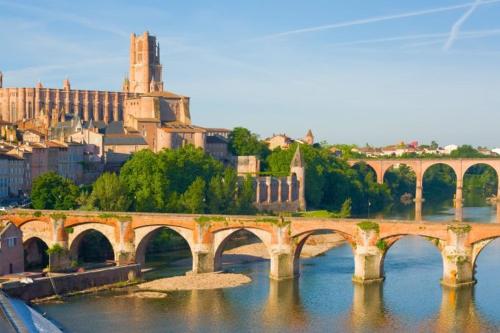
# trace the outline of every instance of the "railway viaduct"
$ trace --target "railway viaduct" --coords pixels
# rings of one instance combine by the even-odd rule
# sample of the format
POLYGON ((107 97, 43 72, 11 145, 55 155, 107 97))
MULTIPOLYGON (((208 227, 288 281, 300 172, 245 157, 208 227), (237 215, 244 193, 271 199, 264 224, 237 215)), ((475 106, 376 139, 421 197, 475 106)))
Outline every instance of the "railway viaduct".
MULTIPOLYGON (((416 179, 416 192, 414 197, 415 205, 415 216, 416 220, 422 220, 422 204, 424 200, 423 195, 423 180, 425 172, 434 165, 440 164, 449 166, 455 174, 456 178, 456 190, 454 199, 455 207, 455 221, 463 221, 463 181, 465 173, 472 167, 478 165, 486 165, 495 170, 498 180, 500 173, 500 159, 488 158, 462 159, 449 159, 441 158, 439 159, 353 159, 348 161, 351 166, 361 163, 368 165, 375 173, 379 184, 384 183, 384 176, 389 169, 402 165, 406 165, 415 173, 416 179)), ((500 205, 500 201, 497 201, 497 209, 500 205)), ((497 185, 500 187, 500 180, 497 185)), ((500 208, 496 212, 500 213, 500 208)), ((497 188, 497 194, 500 192, 497 188)))
POLYGON ((117 265, 136 263, 144 264, 147 244, 153 235, 162 228, 169 228, 180 234, 189 244, 193 260, 192 273, 201 273, 221 270, 221 257, 226 243, 234 232, 244 229, 256 235, 265 245, 270 255, 270 277, 277 280, 292 279, 300 274, 300 253, 308 237, 316 233, 329 231, 337 233, 343 237, 352 248, 355 264, 353 281, 363 283, 380 281, 384 279, 383 264, 385 255, 390 247, 402 237, 410 235, 424 237, 434 244, 442 255, 443 269, 442 284, 455 287, 474 283, 474 269, 477 257, 484 247, 495 238, 500 237, 500 224, 466 224, 454 222, 440 223, 421 221, 360 220, 352 219, 281 218, 256 216, 223 216, 144 213, 111 213, 72 211, 47 211, 18 210, 4 213, 0 218, 15 224, 22 230, 24 244, 35 238, 46 243, 49 248, 58 247, 60 251, 50 251, 54 267, 60 269, 69 264, 71 258, 77 258, 80 242, 86 233, 94 230, 103 234, 109 241, 112 247, 117 265))

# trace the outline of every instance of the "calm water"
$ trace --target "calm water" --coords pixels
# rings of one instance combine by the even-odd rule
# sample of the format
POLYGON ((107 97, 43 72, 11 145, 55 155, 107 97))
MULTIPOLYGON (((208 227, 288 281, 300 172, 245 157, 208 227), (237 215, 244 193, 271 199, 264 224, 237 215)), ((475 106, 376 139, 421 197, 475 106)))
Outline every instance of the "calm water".
MULTIPOLYGON (((70 298, 63 304, 43 304, 40 309, 70 332, 305 332, 389 332, 393 331, 420 332, 479 332, 500 331, 500 240, 492 242, 478 257, 476 276, 479 282, 475 287, 452 291, 441 288, 439 282, 442 272, 440 253, 426 240, 416 237, 406 237, 395 244, 388 252, 385 262, 386 281, 381 285, 361 286, 352 284, 353 258, 348 245, 331 250, 324 256, 302 261, 301 277, 297 280, 278 283, 268 280, 268 262, 262 262, 228 267, 228 270, 248 274, 254 279, 250 284, 232 289, 203 291, 171 292, 165 299, 145 299, 122 297, 133 289, 70 298)), ((464 217, 484 221, 494 221, 496 211, 489 207, 465 208, 464 217)), ((453 210, 425 216, 429 220, 448 219, 453 210)), ((182 273, 180 269, 166 271, 170 274, 182 273)))

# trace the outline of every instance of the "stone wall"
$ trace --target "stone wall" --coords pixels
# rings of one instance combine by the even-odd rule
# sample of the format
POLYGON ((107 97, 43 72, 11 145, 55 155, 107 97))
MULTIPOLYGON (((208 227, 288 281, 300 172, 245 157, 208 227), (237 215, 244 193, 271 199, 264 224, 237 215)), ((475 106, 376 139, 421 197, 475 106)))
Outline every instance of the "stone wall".
POLYGON ((49 278, 46 277, 35 279, 32 284, 23 284, 19 282, 8 282, 1 285, 3 291, 13 297, 21 298, 26 301, 38 298, 48 297, 54 295, 56 290, 58 295, 62 295, 95 287, 133 280, 141 275, 140 265, 135 264, 133 265, 114 267, 102 269, 79 273, 75 273, 49 278))

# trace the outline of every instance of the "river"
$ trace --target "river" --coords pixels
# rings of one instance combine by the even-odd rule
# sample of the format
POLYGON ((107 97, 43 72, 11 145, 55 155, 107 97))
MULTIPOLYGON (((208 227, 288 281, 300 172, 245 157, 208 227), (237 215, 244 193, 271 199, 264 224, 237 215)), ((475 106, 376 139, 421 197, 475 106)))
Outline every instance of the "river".
MULTIPOLYGON (((442 272, 441 254, 428 240, 416 237, 405 237, 396 243, 387 254, 384 266, 386 279, 383 283, 366 286, 355 285, 351 281, 354 267, 352 254, 349 245, 344 245, 327 252, 325 256, 302 260, 301 277, 293 281, 275 282, 268 279, 269 264, 265 261, 227 267, 229 271, 247 274, 253 279, 250 284, 231 289, 219 290, 171 292, 164 299, 146 299, 125 297, 132 289, 105 292, 68 298, 64 303, 49 303, 38 306, 39 310, 56 322, 68 332, 289 332, 390 332, 395 331, 418 332, 474 332, 497 331, 500 326, 500 308, 497 303, 500 298, 500 240, 496 240, 486 247, 478 258, 476 278, 478 282, 474 287, 452 290, 441 287, 439 282, 442 272)), ((464 219, 484 222, 494 222, 497 213, 493 207, 468 207, 464 209, 464 219)), ((449 220, 453 215, 453 208, 424 214, 426 220, 449 220)), ((165 270, 166 275, 181 274, 186 268, 165 270)))

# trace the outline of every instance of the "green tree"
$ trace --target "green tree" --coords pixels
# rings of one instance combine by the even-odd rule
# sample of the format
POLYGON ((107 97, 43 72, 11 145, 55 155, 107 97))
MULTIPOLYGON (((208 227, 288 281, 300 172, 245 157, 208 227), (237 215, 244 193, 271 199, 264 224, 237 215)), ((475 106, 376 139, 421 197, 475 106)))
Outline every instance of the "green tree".
POLYGON ((180 200, 182 205, 188 213, 203 213, 206 205, 205 202, 205 190, 206 184, 202 177, 197 177, 195 180, 181 196, 180 200))
POLYGON ((125 185, 129 199, 132 203, 131 210, 136 211, 151 212, 164 210, 166 203, 166 196, 168 183, 168 179, 165 177, 159 155, 149 150, 141 150, 133 155, 125 164, 121 169, 120 174, 120 182, 125 185))
POLYGON ((79 196, 79 189, 72 181, 61 176, 52 171, 47 173, 43 174, 36 178, 33 183, 31 195, 32 205, 34 209, 53 209, 66 210, 75 209, 77 206, 77 200, 79 196))
POLYGON ((91 205, 99 210, 106 211, 127 211, 130 205, 130 200, 127 194, 127 188, 120 181, 119 177, 114 173, 104 173, 97 179, 93 185, 93 189, 89 199, 91 205))
POLYGON ((450 153, 450 157, 455 158, 466 158, 485 157, 478 150, 469 145, 463 145, 454 150, 450 153))
POLYGON ((261 159, 265 159, 269 154, 269 150, 266 144, 260 141, 258 136, 247 129, 242 127, 235 127, 229 136, 229 150, 233 155, 238 156, 255 155, 261 159))
POLYGON ((252 214, 256 212, 256 209, 253 204, 255 199, 255 195, 254 182, 251 176, 247 175, 240 184, 238 194, 237 200, 238 214, 252 214))

